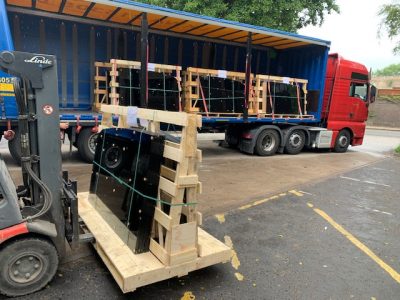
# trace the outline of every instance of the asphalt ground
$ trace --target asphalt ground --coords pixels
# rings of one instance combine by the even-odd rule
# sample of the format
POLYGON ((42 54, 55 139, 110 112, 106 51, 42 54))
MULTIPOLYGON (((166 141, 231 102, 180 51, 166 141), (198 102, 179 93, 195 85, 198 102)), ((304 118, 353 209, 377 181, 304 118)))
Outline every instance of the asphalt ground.
POLYGON ((141 288, 124 296, 106 268, 95 254, 71 263, 62 265, 56 277, 46 289, 35 294, 19 299, 400 299, 400 293, 400 199, 400 158, 392 157, 334 176, 329 179, 247 203, 226 213, 207 217, 204 226, 207 231, 233 247, 233 253, 231 262, 214 266, 191 273, 187 276, 171 279, 141 288))

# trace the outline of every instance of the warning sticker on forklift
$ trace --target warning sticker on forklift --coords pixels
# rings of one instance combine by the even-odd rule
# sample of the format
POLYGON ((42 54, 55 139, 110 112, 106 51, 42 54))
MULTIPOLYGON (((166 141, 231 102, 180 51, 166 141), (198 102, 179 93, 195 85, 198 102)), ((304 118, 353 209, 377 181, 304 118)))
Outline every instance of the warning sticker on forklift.
POLYGON ((14 92, 13 84, 9 83, 1 83, 0 81, 0 92, 14 92))

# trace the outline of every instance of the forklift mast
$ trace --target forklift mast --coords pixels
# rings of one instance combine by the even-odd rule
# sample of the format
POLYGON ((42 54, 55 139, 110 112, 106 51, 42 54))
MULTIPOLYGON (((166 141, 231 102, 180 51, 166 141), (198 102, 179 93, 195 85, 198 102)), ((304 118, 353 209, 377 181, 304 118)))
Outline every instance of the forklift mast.
MULTIPOLYGON (((19 119, 21 139, 22 162, 25 185, 30 185, 30 193, 33 204, 39 205, 44 197, 43 192, 44 188, 52 201, 44 217, 47 222, 53 223, 57 233, 52 236, 52 240, 60 256, 65 254, 65 220, 61 196, 63 185, 63 180, 61 172, 61 156, 60 145, 58 83, 57 78, 57 62, 55 56, 11 51, 2 51, 0 55, 0 69, 11 75, 18 77, 23 84, 23 91, 18 91, 18 84, 14 84, 16 97, 18 93, 24 97, 25 109, 19 104, 19 119), (29 166, 33 172, 31 178, 27 180, 26 168, 24 164, 29 166), (42 184, 32 184, 35 174, 42 184), (25 133, 21 124, 26 124, 25 133)), ((35 222, 27 216, 28 224, 35 222)))

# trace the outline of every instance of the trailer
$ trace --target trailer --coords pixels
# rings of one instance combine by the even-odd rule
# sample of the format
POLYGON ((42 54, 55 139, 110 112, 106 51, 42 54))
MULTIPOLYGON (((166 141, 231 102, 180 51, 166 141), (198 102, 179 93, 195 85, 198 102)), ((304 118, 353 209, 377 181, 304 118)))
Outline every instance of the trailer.
MULTIPOLYGON (((105 93, 96 89, 95 78, 100 78, 96 73, 96 61, 107 62, 113 59, 142 62, 140 93, 144 93, 147 83, 146 74, 158 63, 178 66, 185 70, 192 68, 202 68, 226 77, 228 72, 240 72, 244 74, 243 112, 233 115, 220 114, 203 115, 203 131, 226 132, 226 143, 248 153, 256 153, 260 155, 272 155, 278 151, 294 154, 300 152, 303 147, 330 148, 340 152, 346 151, 349 145, 358 145, 362 143, 368 111, 367 106, 374 98, 374 89, 370 85, 367 69, 363 65, 348 61, 337 55, 328 56, 330 42, 318 39, 272 29, 183 12, 125 0, 97 0, 93 1, 73 0, 60 1, 0 0, 0 50, 17 50, 56 55, 58 61, 60 117, 60 122, 70 124, 65 131, 85 161, 92 161, 94 155, 96 134, 101 117, 94 103, 98 93, 105 93), (273 76, 281 78, 283 83, 290 83, 289 78, 307 79, 307 118, 300 113, 294 116, 251 113, 250 100, 251 86, 257 74, 267 77, 267 81, 273 76)), ((0 73, 1 116, 0 126, 9 142, 10 151, 15 158, 19 158, 16 112, 16 106, 9 77, 0 73)), ((145 98, 139 105, 145 107, 147 103, 145 98)), ((183 101, 188 101, 182 92, 183 101)))

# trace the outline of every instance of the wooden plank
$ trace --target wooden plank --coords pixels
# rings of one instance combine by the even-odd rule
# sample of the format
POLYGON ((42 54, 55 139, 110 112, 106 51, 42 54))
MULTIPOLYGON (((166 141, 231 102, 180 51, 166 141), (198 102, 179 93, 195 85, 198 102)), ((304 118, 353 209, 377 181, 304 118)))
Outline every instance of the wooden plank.
MULTIPOLYGON (((141 68, 141 62, 137 61, 132 61, 113 59, 115 60, 111 60, 114 62, 120 67, 131 67, 139 69, 141 68)), ((183 67, 175 65, 155 64, 156 63, 152 64, 157 72, 162 71, 181 71, 183 67)))
POLYGON ((152 238, 151 237, 149 249, 154 255, 156 257, 165 265, 169 266, 169 256, 165 249, 161 247, 159 243, 158 243, 152 238))
POLYGON ((300 83, 304 84, 308 83, 308 80, 306 79, 293 78, 276 76, 259 74, 257 76, 256 74, 256 79, 264 80, 269 81, 283 82, 285 80, 289 81, 291 83, 300 83))
POLYGON ((165 228, 166 230, 170 231, 172 228, 172 221, 171 217, 166 214, 158 207, 156 207, 155 210, 154 216, 154 220, 155 220, 165 228))
POLYGON ((172 181, 175 181, 176 173, 176 171, 164 165, 162 165, 160 171, 160 175, 172 181))
POLYGON ((103 62, 99 62, 97 61, 94 63, 95 67, 111 68, 112 64, 111 63, 103 62))
POLYGON ((95 89, 94 92, 96 94, 106 94, 109 92, 106 90, 95 89))
MULTIPOLYGON (((138 118, 146 119, 146 120, 165 123, 177 125, 182 126, 187 126, 188 122, 188 115, 183 112, 178 112, 164 111, 151 109, 139 108, 137 114, 138 118)), ((128 107, 126 106, 110 105, 102 104, 101 109, 102 112, 107 112, 119 115, 127 115, 128 111, 128 107)))
POLYGON ((166 145, 164 147, 164 152, 163 154, 164 158, 167 158, 177 162, 181 162, 183 159, 183 154, 182 150, 166 145))
POLYGON ((159 185, 159 189, 164 191, 171 195, 171 196, 175 197, 177 194, 177 185, 169 180, 163 177, 160 177, 159 185))

